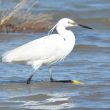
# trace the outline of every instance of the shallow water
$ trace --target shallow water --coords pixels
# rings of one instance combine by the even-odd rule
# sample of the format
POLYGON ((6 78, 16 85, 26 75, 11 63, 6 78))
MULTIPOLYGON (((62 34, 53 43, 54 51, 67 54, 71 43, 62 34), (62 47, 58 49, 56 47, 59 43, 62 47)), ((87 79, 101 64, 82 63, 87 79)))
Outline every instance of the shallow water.
MULTIPOLYGON (((60 83, 49 83, 49 76, 47 68, 43 68, 36 73, 32 81, 32 85, 25 85, 26 80, 29 76, 32 71, 32 69, 30 66, 14 64, 5 64, 0 61, 0 110, 13 110, 17 109, 22 110, 38 109, 47 110, 57 110, 61 109, 65 110, 69 109, 78 108, 78 110, 82 110, 88 108, 96 108, 97 110, 101 108, 110 108, 110 76, 109 72, 110 68, 110 31, 109 33, 110 25, 109 21, 110 13, 109 15, 110 5, 110 0, 79 0, 75 1, 71 0, 57 0, 53 3, 51 0, 39 1, 39 6, 32 11, 38 12, 36 13, 43 12, 53 14, 54 18, 54 22, 63 17, 68 17, 78 19, 79 22, 92 26, 95 29, 91 30, 82 29, 80 28, 72 29, 76 36, 76 45, 74 49, 70 55, 62 62, 54 65, 53 68, 54 73, 53 74, 55 79, 59 80, 60 79, 72 79, 79 80, 85 84, 79 85, 68 84, 60 83)), ((5 52, 18 46, 42 36, 47 35, 47 33, 25 34, 21 33, 17 33, 11 34, 13 33, 6 34, 0 33, 0 56, 5 52)), ((6 5, 6 0, 4 0, 4 4, 2 7, 6 5)), ((12 5, 16 3, 13 2, 12 5)))

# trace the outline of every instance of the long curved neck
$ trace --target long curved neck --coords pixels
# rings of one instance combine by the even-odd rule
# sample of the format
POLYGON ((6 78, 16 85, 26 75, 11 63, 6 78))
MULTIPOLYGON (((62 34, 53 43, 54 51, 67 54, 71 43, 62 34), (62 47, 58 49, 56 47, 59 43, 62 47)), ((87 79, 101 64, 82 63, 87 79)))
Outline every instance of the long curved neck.
POLYGON ((73 31, 67 30, 66 29, 66 28, 62 26, 59 26, 59 24, 56 28, 57 31, 60 36, 66 41, 68 41, 68 43, 71 43, 67 45, 71 45, 72 43, 72 48, 74 43, 75 45, 75 37, 74 33, 71 32, 73 31))
POLYGON ((68 32, 68 30, 66 30, 66 28, 62 26, 57 26, 56 29, 59 35, 60 35, 64 38, 65 38, 68 32))
POLYGON ((75 37, 73 33, 69 30, 67 30, 64 26, 60 25, 59 25, 55 27, 57 28, 56 29, 58 33, 63 39, 67 39, 71 37, 71 38, 75 39, 75 37))

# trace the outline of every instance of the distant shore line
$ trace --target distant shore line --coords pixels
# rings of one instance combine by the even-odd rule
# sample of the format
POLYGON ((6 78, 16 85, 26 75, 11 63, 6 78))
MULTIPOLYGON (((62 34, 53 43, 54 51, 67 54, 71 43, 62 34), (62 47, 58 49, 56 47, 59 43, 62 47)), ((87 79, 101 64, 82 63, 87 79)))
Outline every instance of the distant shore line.
POLYGON ((27 33, 32 32, 44 32, 49 30, 51 26, 52 22, 52 16, 51 16, 47 14, 37 14, 39 15, 34 16, 36 15, 32 16, 28 16, 28 17, 27 19, 21 18, 23 17, 19 18, 15 19, 15 18, 10 19, 10 20, 2 25, 0 25, 0 32, 7 32, 5 33, 14 32, 29 32, 27 33))

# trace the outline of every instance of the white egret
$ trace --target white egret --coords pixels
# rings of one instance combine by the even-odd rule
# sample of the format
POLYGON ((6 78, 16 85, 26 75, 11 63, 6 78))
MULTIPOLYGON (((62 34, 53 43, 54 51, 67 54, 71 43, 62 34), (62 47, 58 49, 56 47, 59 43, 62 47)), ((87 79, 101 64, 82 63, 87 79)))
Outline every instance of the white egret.
MULTIPOLYGON (((4 54, 3 53, 2 61, 5 62, 10 63, 14 63, 23 62, 28 65, 32 65, 33 69, 36 70, 42 66, 44 65, 48 66, 50 75, 50 80, 53 81, 52 74, 52 72, 51 67, 53 63, 60 61, 66 57, 72 50, 75 44, 75 36, 73 32, 72 34, 72 31, 65 29, 68 27, 74 26, 78 26, 78 25, 85 28, 91 29, 90 27, 79 24, 72 20, 67 18, 63 18, 51 29, 49 33, 53 33, 52 32, 56 27, 57 33, 58 34, 50 34, 41 38, 34 40, 19 47, 9 51, 4 54)), ((30 76, 27 81, 27 84, 29 84, 35 72, 35 70, 30 76)))

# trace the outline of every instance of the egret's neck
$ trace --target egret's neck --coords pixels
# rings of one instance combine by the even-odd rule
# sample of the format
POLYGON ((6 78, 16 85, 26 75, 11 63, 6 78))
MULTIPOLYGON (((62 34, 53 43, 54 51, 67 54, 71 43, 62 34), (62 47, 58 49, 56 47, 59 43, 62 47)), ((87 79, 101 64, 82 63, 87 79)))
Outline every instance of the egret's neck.
POLYGON ((61 26, 57 26, 56 29, 59 35, 60 34, 63 38, 65 35, 66 32, 67 34, 67 29, 66 31, 65 27, 61 26))
POLYGON ((74 35, 73 34, 69 29, 68 31, 65 27, 61 26, 57 26, 56 29, 59 35, 61 35, 61 38, 62 36, 65 40, 69 35, 69 37, 74 35))

